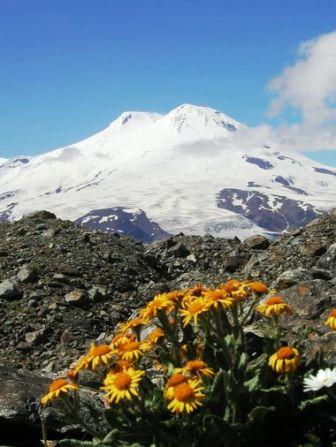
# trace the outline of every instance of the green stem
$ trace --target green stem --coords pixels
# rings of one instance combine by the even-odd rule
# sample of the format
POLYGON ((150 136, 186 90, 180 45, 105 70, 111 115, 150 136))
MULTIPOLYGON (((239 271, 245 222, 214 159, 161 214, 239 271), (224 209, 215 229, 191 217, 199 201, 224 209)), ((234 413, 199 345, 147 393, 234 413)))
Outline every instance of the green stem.
POLYGON ((45 421, 42 416, 41 419, 41 428, 43 441, 44 447, 48 447, 47 434, 47 430, 45 421))
POLYGON ((239 332, 239 326, 240 326, 238 317, 237 306, 233 306, 231 309, 231 311, 233 319, 233 333, 235 338, 238 338, 239 332))
POLYGON ((278 317, 274 315, 273 317, 272 315, 272 329, 274 340, 274 350, 276 350, 279 348, 280 344, 280 330, 278 322, 278 317))
POLYGON ((226 360, 229 368, 232 368, 232 361, 228 347, 225 338, 226 334, 224 333, 222 325, 220 320, 220 316, 217 310, 214 310, 213 313, 215 324, 217 335, 217 340, 219 340, 220 344, 221 344, 223 353, 226 360))
POLYGON ((243 317, 241 324, 242 326, 248 321, 252 314, 254 310, 256 305, 259 300, 260 299, 258 295, 255 295, 251 304, 245 316, 246 317, 243 317))
POLYGON ((157 316, 161 324, 163 329, 166 334, 169 341, 171 342, 172 346, 171 354, 173 359, 175 359, 177 366, 181 366, 180 355, 179 357, 180 351, 180 347, 176 336, 176 332, 170 325, 167 316, 163 311, 159 311, 157 316))

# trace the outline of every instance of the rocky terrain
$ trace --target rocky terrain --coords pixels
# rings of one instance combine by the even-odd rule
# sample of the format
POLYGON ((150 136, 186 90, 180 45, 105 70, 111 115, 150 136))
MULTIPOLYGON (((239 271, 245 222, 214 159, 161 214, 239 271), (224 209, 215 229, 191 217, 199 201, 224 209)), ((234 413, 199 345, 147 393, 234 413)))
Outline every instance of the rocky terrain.
POLYGON ((323 319, 331 307, 336 305, 336 213, 332 212, 313 221, 305 227, 274 241, 255 235, 242 242, 237 238, 223 239, 210 236, 186 236, 181 234, 147 245, 119 234, 108 234, 79 227, 71 222, 58 219, 51 213, 42 210, 15 222, 0 224, 0 384, 0 445, 36 446, 40 435, 37 413, 38 396, 44 389, 48 380, 66 368, 81 355, 92 340, 107 340, 118 321, 125 319, 156 293, 192 285, 201 281, 209 286, 218 284, 232 277, 260 279, 277 290, 295 309, 297 319, 289 319, 286 328, 289 340, 306 334, 312 356, 322 347, 330 357, 335 357, 336 338, 323 326, 323 319))

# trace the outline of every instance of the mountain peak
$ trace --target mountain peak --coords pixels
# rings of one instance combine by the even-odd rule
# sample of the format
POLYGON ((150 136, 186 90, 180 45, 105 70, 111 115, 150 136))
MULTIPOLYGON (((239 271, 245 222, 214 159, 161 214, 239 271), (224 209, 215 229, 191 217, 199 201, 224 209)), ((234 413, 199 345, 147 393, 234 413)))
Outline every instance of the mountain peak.
POLYGON ((222 112, 207 106, 198 106, 186 103, 179 106, 174 109, 165 116, 169 117, 172 126, 180 133, 185 128, 205 127, 212 128, 225 128, 226 130, 233 131, 242 125, 241 124, 222 112))
POLYGON ((116 120, 111 123, 109 127, 127 129, 155 123, 161 121, 167 124, 177 132, 181 132, 185 129, 190 129, 196 131, 206 128, 208 131, 213 130, 224 129, 228 131, 234 131, 242 125, 229 116, 213 108, 205 106, 201 106, 185 103, 175 108, 165 115, 150 112, 138 111, 124 111, 116 120))
POLYGON ((126 111, 121 114, 117 119, 110 124, 110 126, 116 125, 126 127, 136 125, 136 126, 147 123, 152 123, 163 117, 161 114, 155 113, 139 111, 126 111))

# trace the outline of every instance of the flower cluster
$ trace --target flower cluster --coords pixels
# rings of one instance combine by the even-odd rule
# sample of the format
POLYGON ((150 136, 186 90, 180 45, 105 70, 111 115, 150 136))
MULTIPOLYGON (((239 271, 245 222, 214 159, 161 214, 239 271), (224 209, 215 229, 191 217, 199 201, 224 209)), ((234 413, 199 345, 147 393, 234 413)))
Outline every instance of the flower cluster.
MULTIPOLYGON (((80 392, 77 379, 82 370, 88 369, 104 374, 99 392, 100 400, 104 408, 117 409, 125 419, 121 425, 136 421, 138 412, 147 422, 156 419, 147 412, 160 407, 159 414, 165 415, 198 413, 204 409, 208 414, 215 408, 224 415, 228 423, 236 424, 245 409, 236 407, 242 394, 245 405, 253 412, 254 398, 246 400, 251 384, 259 383, 260 373, 251 367, 254 359, 247 354, 245 327, 257 315, 265 317, 264 322, 274 328, 280 317, 294 315, 292 307, 260 281, 231 279, 215 288, 208 288, 201 284, 188 288, 157 295, 131 319, 118 325, 114 334, 108 343, 90 346, 88 352, 75 362, 65 376, 52 382, 47 393, 41 399, 42 406, 61 401, 66 403, 66 410, 77 411, 75 405, 71 406, 71 398, 77 399, 80 392), (225 390, 220 402, 214 406, 213 402, 220 397, 225 390)), ((298 347, 285 345, 278 328, 273 343, 264 346, 267 356, 264 361, 265 369, 273 370, 274 380, 280 381, 299 367, 301 356, 298 347)), ((315 376, 307 376, 304 382, 305 391, 318 390, 321 382, 328 388, 336 382, 334 370, 321 371, 315 376)), ((336 308, 326 320, 326 326, 336 330, 336 308)), ((157 435, 157 422, 153 426, 153 432, 157 435)), ((81 419, 76 415, 77 423, 81 419)))

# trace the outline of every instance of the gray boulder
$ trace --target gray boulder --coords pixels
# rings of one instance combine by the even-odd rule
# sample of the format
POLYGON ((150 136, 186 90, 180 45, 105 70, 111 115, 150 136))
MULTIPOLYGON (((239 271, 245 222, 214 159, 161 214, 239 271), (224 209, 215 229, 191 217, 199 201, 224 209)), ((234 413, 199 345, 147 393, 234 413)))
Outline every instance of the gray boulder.
POLYGON ((37 272, 31 267, 29 265, 25 265, 20 268, 20 269, 16 276, 18 282, 23 283, 31 283, 35 282, 38 278, 37 272))
POLYGON ((287 270, 280 274, 275 283, 275 288, 278 289, 283 290, 281 289, 286 289, 300 282, 311 279, 311 275, 309 271, 305 269, 301 268, 291 270, 287 270))
POLYGON ((247 238, 244 242, 245 245, 250 248, 255 249, 261 250, 266 249, 269 247, 270 243, 270 241, 265 237, 261 235, 254 235, 252 236, 247 238))
POLYGON ((7 279, 0 283, 0 298, 2 298, 6 300, 12 300, 19 299, 21 298, 23 294, 21 290, 18 287, 17 281, 14 276, 14 278, 7 279))

